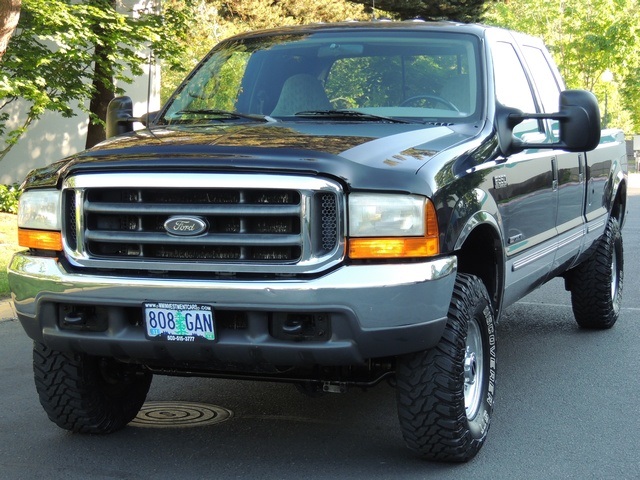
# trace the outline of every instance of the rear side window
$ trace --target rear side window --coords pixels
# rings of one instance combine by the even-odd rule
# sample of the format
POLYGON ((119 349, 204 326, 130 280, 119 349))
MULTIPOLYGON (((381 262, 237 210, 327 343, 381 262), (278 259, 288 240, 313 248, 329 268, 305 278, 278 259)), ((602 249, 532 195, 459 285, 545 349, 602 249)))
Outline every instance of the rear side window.
POLYGON ((529 66, 531 71, 540 96, 544 112, 549 113, 557 112, 559 109, 559 97, 560 89, 555 76, 544 54, 540 49, 530 46, 524 46, 523 51, 526 61, 529 66))
MULTIPOLYGON (((525 58, 531 72, 539 94, 544 112, 549 113, 559 112, 559 101, 560 87, 557 82, 557 78, 548 62, 544 53, 538 48, 531 46, 524 46, 523 51, 525 58)), ((551 141, 559 141, 559 120, 549 120, 549 125, 551 141)))

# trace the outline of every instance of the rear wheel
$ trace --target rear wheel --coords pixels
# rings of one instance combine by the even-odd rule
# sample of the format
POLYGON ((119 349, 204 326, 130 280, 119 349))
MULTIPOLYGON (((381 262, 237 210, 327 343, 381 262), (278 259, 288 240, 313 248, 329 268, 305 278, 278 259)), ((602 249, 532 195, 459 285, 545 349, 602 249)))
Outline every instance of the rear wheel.
POLYGON ((624 270, 623 245, 621 232, 617 218, 611 217, 608 222, 605 232, 591 256, 571 271, 570 284, 572 307, 576 321, 582 328, 601 329, 611 328, 618 319, 622 297, 624 270))
POLYGON ((33 351, 33 363, 35 383, 41 404, 51 420, 63 429, 83 433, 110 433, 122 428, 136 416, 144 402, 152 380, 152 374, 137 367, 110 359, 94 357, 83 354, 65 353, 53 350, 35 341, 33 351))
POLYGON ((438 345, 431 349, 399 357, 396 368, 398 413, 402 432, 408 447, 425 458, 438 461, 467 461, 474 457, 485 441, 493 409, 496 361, 494 312, 485 286, 476 276, 459 274, 456 280, 446 328, 438 345))

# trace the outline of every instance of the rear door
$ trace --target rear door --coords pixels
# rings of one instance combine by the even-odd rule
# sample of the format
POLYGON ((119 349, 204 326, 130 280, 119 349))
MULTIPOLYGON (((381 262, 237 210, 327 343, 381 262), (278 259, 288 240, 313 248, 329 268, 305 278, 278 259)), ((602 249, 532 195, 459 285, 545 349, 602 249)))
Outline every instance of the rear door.
MULTIPOLYGON (((572 153, 555 149, 552 153, 554 158, 553 187, 556 194, 557 207, 556 222, 557 236, 557 248, 554 260, 554 268, 566 267, 579 253, 584 234, 585 170, 585 155, 580 153, 572 153)), ((532 39, 527 39, 522 44, 522 52, 528 66, 544 113, 559 112, 559 95, 562 88, 560 76, 544 47, 538 44, 532 39)), ((547 121, 546 125, 547 129, 547 140, 551 142, 558 142, 558 121, 547 121)))

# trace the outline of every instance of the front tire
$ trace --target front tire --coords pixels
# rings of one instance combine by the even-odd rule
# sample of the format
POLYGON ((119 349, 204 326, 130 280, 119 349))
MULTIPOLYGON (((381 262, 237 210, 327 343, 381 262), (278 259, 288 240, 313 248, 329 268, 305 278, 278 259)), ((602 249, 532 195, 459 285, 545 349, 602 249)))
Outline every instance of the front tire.
POLYGON ((396 369, 398 414, 403 436, 408 447, 426 459, 438 461, 460 462, 467 461, 475 456, 486 439, 492 413, 495 384, 496 355, 495 346, 495 317, 489 295, 484 284, 475 276, 458 273, 448 314, 448 321, 442 337, 437 346, 431 349, 399 357, 396 369))
POLYGON ((583 328, 596 329, 607 329, 612 327, 616 322, 619 316, 622 295, 624 271, 623 244, 619 224, 616 218, 610 217, 604 234, 590 257, 572 270, 570 280, 571 299, 574 316, 579 326, 583 328))
POLYGON ((41 343, 35 342, 33 350, 33 363, 35 384, 41 403, 49 418, 61 428, 75 432, 98 434, 110 433, 123 428, 136 416, 144 402, 151 384, 152 376, 150 372, 110 359, 94 357, 83 354, 66 353, 53 350, 41 343))

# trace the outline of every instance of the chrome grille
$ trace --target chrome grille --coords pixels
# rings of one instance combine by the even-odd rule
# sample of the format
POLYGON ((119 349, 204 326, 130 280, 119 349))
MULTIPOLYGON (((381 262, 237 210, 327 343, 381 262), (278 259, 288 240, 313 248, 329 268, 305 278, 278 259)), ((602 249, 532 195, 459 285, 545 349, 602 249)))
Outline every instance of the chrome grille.
POLYGON ((220 272, 249 272, 302 273, 312 272, 336 263, 342 258, 343 236, 341 215, 344 208, 340 187, 335 183, 317 178, 262 175, 182 174, 141 174, 86 175, 71 177, 65 183, 65 246, 68 257, 76 266, 161 270, 206 270, 220 272), (177 236, 169 233, 165 227, 165 221, 183 218, 195 218, 206 225, 205 231, 193 236, 177 236))

